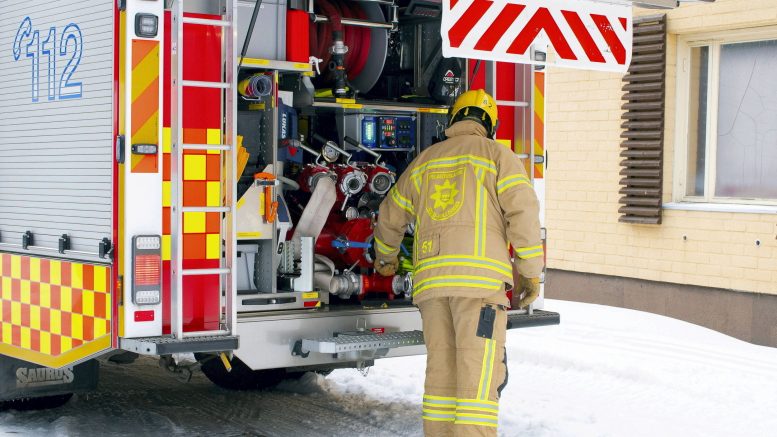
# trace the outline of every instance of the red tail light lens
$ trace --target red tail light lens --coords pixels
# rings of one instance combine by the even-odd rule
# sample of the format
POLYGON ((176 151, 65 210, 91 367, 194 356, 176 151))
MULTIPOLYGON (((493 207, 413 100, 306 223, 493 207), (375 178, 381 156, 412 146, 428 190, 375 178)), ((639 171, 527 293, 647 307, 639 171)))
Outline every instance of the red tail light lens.
POLYGON ((132 300, 137 305, 158 305, 161 301, 162 266, 161 259, 161 236, 149 235, 137 236, 133 238, 133 267, 132 300))
POLYGON ((138 286, 159 286, 161 283, 161 257, 157 255, 137 255, 135 259, 134 283, 138 286))

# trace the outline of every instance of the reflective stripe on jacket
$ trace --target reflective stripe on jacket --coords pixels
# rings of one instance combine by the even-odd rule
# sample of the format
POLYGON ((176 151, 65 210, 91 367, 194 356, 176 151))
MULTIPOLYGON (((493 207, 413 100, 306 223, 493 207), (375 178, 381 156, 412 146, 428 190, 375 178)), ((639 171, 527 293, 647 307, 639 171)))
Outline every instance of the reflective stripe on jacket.
POLYGON ((527 277, 539 277, 543 266, 543 251, 540 235, 539 210, 538 200, 520 159, 508 148, 486 137, 486 130, 477 122, 465 119, 446 130, 447 140, 430 147, 419 155, 402 175, 381 205, 375 237, 377 259, 391 259, 397 256, 407 225, 413 223, 415 227, 413 259, 414 263, 414 300, 418 302, 432 297, 453 296, 486 297, 500 292, 504 283, 513 284, 508 242, 513 246, 519 273, 527 277))

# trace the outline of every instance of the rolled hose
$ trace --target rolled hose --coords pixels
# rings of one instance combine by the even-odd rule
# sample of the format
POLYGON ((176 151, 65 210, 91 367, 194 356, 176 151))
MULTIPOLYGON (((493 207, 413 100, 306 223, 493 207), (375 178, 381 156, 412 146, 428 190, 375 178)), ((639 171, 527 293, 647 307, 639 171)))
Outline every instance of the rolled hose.
POLYGON ((341 0, 319 0, 315 2, 321 10, 331 21, 323 23, 311 23, 310 42, 311 54, 324 60, 323 64, 328 66, 331 61, 332 55, 329 50, 333 43, 333 31, 343 32, 344 38, 344 43, 348 46, 349 50, 345 57, 345 64, 349 77, 355 77, 359 75, 367 63, 371 39, 371 29, 347 26, 343 26, 341 21, 342 17, 365 19, 366 15, 358 4, 346 2, 341 0))

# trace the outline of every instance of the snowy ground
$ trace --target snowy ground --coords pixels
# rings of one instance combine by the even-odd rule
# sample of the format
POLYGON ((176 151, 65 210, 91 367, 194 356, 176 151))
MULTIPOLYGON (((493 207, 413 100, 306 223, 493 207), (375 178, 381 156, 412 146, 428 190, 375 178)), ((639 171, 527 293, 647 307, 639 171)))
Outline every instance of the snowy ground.
MULTIPOLYGON (((649 314, 606 307, 548 300, 546 308, 562 312, 562 326, 511 331, 508 336, 510 382, 502 398, 500 434, 509 436, 777 436, 777 349, 757 347, 696 326, 649 314)), ((214 387, 200 374, 185 386, 160 372, 153 361, 141 360, 131 366, 104 365, 99 391, 78 397, 61 409, 42 412, 0 412, 0 435, 88 436, 93 435, 207 435, 258 436, 420 436, 420 398, 422 393, 424 356, 381 360, 365 379, 357 370, 337 370, 326 379, 309 373, 301 381, 284 383, 275 390, 259 393, 233 393, 214 387)))

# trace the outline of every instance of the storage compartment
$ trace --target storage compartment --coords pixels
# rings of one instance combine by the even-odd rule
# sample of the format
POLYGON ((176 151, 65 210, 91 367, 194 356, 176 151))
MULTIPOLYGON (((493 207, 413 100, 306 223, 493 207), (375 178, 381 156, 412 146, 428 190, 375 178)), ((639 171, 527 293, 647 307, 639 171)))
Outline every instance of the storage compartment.
MULTIPOLYGON (((286 42, 284 37, 286 33, 286 16, 287 0, 262 0, 260 10, 246 56, 248 58, 278 60, 286 60, 286 42)), ((256 2, 252 0, 240 0, 236 13, 238 28, 238 51, 241 51, 247 35, 256 2)))

